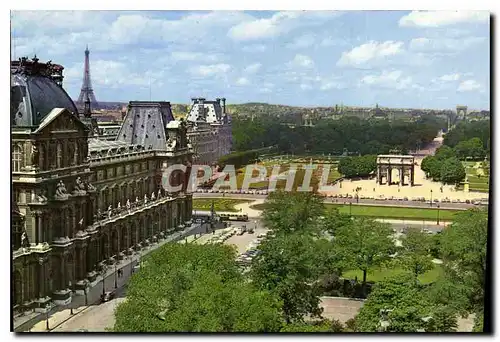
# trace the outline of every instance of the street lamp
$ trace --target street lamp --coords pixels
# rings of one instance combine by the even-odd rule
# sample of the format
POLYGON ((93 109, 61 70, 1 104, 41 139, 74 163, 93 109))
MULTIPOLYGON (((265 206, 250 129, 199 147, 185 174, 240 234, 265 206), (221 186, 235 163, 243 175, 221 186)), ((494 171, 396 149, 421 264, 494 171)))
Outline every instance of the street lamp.
POLYGON ((441 224, 439 222, 439 211, 440 207, 438 203, 437 208, 437 225, 441 224))
POLYGON ((114 285, 116 290, 117 288, 117 265, 115 261, 114 268, 115 283, 114 285))
POLYGON ((349 202, 349 211, 351 217, 352 215, 352 202, 349 202))
POLYGON ((45 308, 46 312, 45 310, 46 316, 46 330, 49 331, 50 331, 49 324, 49 317, 50 305, 48 302, 45 308))
POLYGON ((432 196, 433 190, 430 190, 430 205, 432 208, 433 201, 432 200, 432 196))
POLYGON ((73 294, 72 287, 72 283, 73 282, 69 281, 68 286, 70 290, 70 300, 71 298, 70 305, 70 314, 73 315, 73 305, 72 298, 73 294))
POLYGON ((103 297, 105 294, 105 281, 106 269, 107 268, 103 267, 100 273, 100 274, 102 277, 103 288, 102 293, 103 297))

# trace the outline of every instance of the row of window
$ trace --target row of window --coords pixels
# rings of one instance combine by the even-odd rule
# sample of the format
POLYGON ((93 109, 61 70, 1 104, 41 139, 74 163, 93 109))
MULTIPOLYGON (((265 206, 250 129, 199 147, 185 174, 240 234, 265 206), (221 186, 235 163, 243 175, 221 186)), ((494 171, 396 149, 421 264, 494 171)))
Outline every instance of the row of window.
POLYGON ((126 166, 120 165, 116 167, 113 167, 97 171, 97 181, 101 181, 107 179, 111 179, 125 175, 129 175, 132 173, 136 173, 148 170, 151 170, 155 168, 154 161, 149 161, 149 169, 148 166, 148 162, 144 162, 124 165, 126 166))
MULTIPOLYGON (((37 150, 32 152, 32 160, 27 164, 31 165, 32 162, 37 164, 36 167, 43 171, 67 167, 81 164, 87 152, 87 143, 80 141, 50 141, 37 144, 37 150)), ((12 158, 12 172, 20 172, 26 164, 26 152, 20 142, 13 145, 12 158)))

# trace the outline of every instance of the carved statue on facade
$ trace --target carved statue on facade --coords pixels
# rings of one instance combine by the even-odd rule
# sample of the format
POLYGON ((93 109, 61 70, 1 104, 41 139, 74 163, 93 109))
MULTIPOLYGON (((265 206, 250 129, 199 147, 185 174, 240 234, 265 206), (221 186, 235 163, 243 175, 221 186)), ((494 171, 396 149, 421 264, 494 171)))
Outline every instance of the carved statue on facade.
POLYGON ((78 223, 80 227, 80 230, 83 225, 84 220, 83 217, 82 217, 78 223))
POLYGON ((101 219, 102 215, 102 213, 100 209, 98 209, 97 212, 97 218, 100 219, 101 219))
POLYGON ((67 195, 67 191, 65 186, 63 182, 64 181, 59 181, 59 182, 56 187, 56 194, 55 192, 56 198, 65 198, 67 195))
POLYGON ((112 214, 112 207, 110 204, 107 211, 108 213, 108 218, 111 218, 112 214))
POLYGON ((139 201, 138 197, 136 197, 135 202, 135 203, 139 203, 139 201))
POLYGON ((21 236, 21 247, 26 248, 30 247, 29 246, 29 242, 26 231, 23 231, 23 232, 21 236))
POLYGON ((85 185, 82 181, 80 177, 77 177, 76 181, 75 179, 75 190, 79 192, 85 191, 85 185))
POLYGON ((45 189, 41 189, 40 193, 37 196, 37 200, 39 203, 43 203, 47 201, 47 197, 45 196, 46 192, 45 189))
POLYGON ((127 199, 126 206, 127 210, 129 210, 130 212, 131 206, 130 201, 131 200, 127 199))
POLYGON ((32 145, 32 151, 31 158, 32 166, 34 167, 38 167, 39 163, 39 153, 38 148, 36 145, 32 145))
POLYGON ((121 208, 121 204, 122 203, 118 202, 117 207, 118 210, 122 209, 121 208))
POLYGON ((161 196, 161 189, 158 189, 157 197, 160 198, 161 196))
POLYGON ((147 204, 148 201, 147 196, 148 195, 144 194, 144 204, 147 204))
POLYGON ((96 189, 91 183, 87 183, 87 190, 90 191, 95 191, 96 189))
POLYGON ((154 201, 155 200, 155 196, 154 192, 152 192, 151 197, 151 201, 154 201))

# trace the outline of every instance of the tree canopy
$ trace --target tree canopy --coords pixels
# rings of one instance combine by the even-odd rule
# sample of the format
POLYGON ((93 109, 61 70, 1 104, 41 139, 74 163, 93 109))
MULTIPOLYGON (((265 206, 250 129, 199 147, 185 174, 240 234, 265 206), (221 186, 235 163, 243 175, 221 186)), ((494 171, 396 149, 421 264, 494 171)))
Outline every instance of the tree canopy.
POLYGON ((140 271, 133 276, 128 287, 127 300, 117 307, 114 332, 225 332, 250 331, 259 332, 280 331, 282 324, 280 300, 268 291, 256 289, 251 283, 244 282, 235 262, 235 250, 227 246, 216 245, 168 244, 151 253, 146 259, 140 271))
POLYGON ((363 284, 365 284, 367 271, 372 267, 381 265, 385 261, 389 259, 389 255, 395 252, 395 246, 392 237, 392 231, 389 225, 367 218, 360 217, 352 220, 350 224, 338 227, 335 237, 335 247, 341 258, 345 263, 353 268, 363 271, 363 284))
POLYGON ((390 150, 396 148, 402 151, 412 150, 432 141, 435 137, 437 132, 443 127, 443 122, 434 116, 428 115, 414 122, 397 120, 393 121, 385 120, 366 120, 355 117, 344 117, 337 120, 320 120, 314 127, 294 126, 288 126, 282 118, 262 116, 258 116, 253 120, 246 120, 233 117, 232 123, 234 148, 237 152, 270 146, 278 146, 279 153, 286 153, 303 154, 303 153, 340 155, 346 150, 360 155, 389 153, 390 150))
POLYGON ((377 283, 368 297, 356 318, 355 328, 359 332, 375 332, 379 331, 396 332, 406 332, 431 331, 448 332, 455 331, 457 326, 455 315, 444 307, 439 305, 434 305, 429 299, 423 287, 416 284, 412 276, 407 274, 402 274, 377 283))

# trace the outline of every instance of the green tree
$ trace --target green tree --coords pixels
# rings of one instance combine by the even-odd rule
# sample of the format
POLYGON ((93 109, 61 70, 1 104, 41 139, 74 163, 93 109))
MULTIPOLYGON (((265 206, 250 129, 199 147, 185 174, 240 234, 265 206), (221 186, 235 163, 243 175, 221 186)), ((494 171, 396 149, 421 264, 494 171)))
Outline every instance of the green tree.
POLYGON ((295 192, 275 191, 270 194, 266 200, 267 205, 262 214, 263 220, 267 227, 276 234, 286 234, 294 232, 312 232, 311 227, 315 227, 317 218, 324 212, 324 207, 322 197, 312 192, 295 192))
POLYGON ((436 181, 439 181, 441 176, 441 169, 442 161, 438 160, 437 157, 431 156, 427 156, 422 160, 421 165, 421 169, 426 173, 426 177, 430 177, 432 179, 436 181))
POLYGON ((344 332, 344 327, 339 321, 335 320, 332 321, 327 319, 323 320, 314 322, 308 322, 306 323, 302 322, 294 323, 286 325, 282 328, 281 332, 296 332, 294 333, 305 332, 309 333, 314 332, 344 332))
POLYGON ((235 262, 235 250, 227 246, 213 245, 175 244, 166 244, 147 257, 139 272, 133 275, 127 290, 127 299, 116 308, 115 332, 234 332, 253 331, 257 332, 280 331, 282 324, 280 300, 268 291, 256 289, 251 283, 245 282, 235 262))
POLYGON ((383 223, 367 218, 354 218, 351 224, 343 226, 338 228, 334 243, 335 247, 339 254, 340 258, 352 267, 356 269, 360 269, 363 273, 363 286, 365 286, 367 273, 370 268, 379 266, 385 261, 389 259, 389 255, 396 249, 392 237, 392 231, 388 224, 383 223))
POLYGON ((285 234, 281 234, 265 240, 261 245, 259 255, 253 260, 250 275, 253 282, 260 289, 270 291, 281 299, 283 306, 283 313, 286 323, 303 322, 304 315, 308 314, 314 317, 319 317, 322 311, 319 306, 319 290, 315 283, 320 276, 331 271, 332 262, 328 254, 332 253, 331 244, 323 239, 314 238, 311 234, 296 232, 285 234))
POLYGON ((466 175, 465 169, 461 161, 457 158, 448 158, 442 163, 441 170, 441 178, 440 176, 441 181, 447 184, 458 184, 463 181, 466 175))
POLYGON ((484 145, 480 138, 476 137, 473 138, 469 140, 470 150, 470 156, 475 160, 479 160, 483 159, 485 155, 485 151, 483 147, 484 145))
POLYGON ((441 244, 441 253, 443 257, 446 278, 441 281, 440 287, 441 291, 436 292, 435 298, 458 307, 464 312, 481 312, 484 306, 484 294, 486 270, 488 227, 488 214, 487 210, 481 209, 471 209, 456 215, 452 224, 442 233, 441 244))
POLYGON ((402 247, 400 250, 401 255, 399 256, 403 268, 410 272, 414 275, 416 281, 418 281, 418 276, 433 268, 432 258, 430 254, 431 244, 432 242, 431 237, 418 229, 414 228, 409 230, 402 242, 402 247))
POLYGON ((438 160, 445 160, 451 158, 456 157, 456 155, 455 151, 451 147, 444 145, 443 145, 437 149, 434 156, 438 160))
POLYGON ((377 283, 374 287, 360 311, 355 320, 356 331, 361 332, 374 332, 378 331, 397 332, 416 332, 421 331, 438 332, 450 332, 456 330, 456 316, 453 311, 444 307, 435 304, 430 300, 426 293, 425 287, 416 284, 412 276, 403 274, 391 278, 387 278, 383 281, 377 283))

